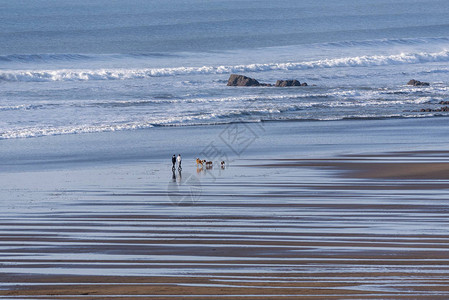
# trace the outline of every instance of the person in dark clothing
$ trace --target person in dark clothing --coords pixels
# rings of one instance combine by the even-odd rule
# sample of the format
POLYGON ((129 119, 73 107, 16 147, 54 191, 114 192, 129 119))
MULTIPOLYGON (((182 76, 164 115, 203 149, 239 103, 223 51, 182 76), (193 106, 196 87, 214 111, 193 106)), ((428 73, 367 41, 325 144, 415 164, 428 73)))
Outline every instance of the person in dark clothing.
POLYGON ((175 153, 172 157, 172 165, 173 163, 172 169, 175 169, 176 160, 176 156, 175 153))

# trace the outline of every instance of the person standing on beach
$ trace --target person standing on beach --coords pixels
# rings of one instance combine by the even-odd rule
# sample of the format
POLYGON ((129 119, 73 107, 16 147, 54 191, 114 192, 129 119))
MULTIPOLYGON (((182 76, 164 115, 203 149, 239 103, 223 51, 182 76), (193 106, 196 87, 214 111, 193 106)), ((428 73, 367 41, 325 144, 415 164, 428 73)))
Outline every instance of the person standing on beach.
POLYGON ((172 169, 175 169, 176 160, 176 156, 175 153, 172 157, 172 165, 173 163, 172 169))
POLYGON ((181 165, 182 157, 181 159, 181 154, 178 154, 177 160, 178 164, 178 170, 182 169, 181 165))

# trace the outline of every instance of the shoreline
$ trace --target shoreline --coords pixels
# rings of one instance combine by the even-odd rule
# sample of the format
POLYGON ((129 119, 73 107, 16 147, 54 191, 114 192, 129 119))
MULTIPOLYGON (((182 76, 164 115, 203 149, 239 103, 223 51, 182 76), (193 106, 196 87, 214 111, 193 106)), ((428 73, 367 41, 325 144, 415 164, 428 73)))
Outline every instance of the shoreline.
POLYGON ((208 126, 176 127, 162 127, 139 130, 51 136, 21 139, 1 140, 0 159, 3 163, 0 173, 51 170, 61 170, 80 169, 100 166, 105 167, 163 161, 175 153, 182 153, 185 159, 194 160, 211 145, 215 147, 224 154, 223 160, 234 161, 268 157, 279 158, 279 156, 287 158, 303 157, 308 158, 334 157, 347 154, 352 155, 387 152, 447 150, 447 144, 441 137, 441 130, 446 124, 444 118, 430 119, 411 119, 367 120, 347 120, 319 122, 286 122, 242 123, 208 126), (239 144, 234 133, 242 130, 248 142, 239 144), (359 126, 353 126, 355 121, 359 126), (418 137, 420 142, 416 143, 418 137))

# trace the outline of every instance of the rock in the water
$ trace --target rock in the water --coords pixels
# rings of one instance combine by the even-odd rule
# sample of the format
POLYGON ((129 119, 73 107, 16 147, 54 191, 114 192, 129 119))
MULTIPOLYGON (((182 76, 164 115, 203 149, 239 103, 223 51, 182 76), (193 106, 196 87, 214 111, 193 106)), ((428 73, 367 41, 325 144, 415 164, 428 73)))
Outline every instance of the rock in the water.
POLYGON ((297 80, 277 80, 276 84, 274 85, 277 87, 284 87, 297 86, 301 86, 301 83, 297 80))
POLYGON ((259 86, 261 85, 257 80, 246 76, 235 74, 231 74, 228 81, 227 86, 259 86))
POLYGON ((423 82, 416 80, 413 79, 411 80, 407 83, 407 85, 418 86, 429 86, 431 85, 427 82, 423 82))
POLYGON ((449 101, 440 101, 439 104, 442 105, 449 105, 449 101))
MULTIPOLYGON (((266 83, 261 83, 255 79, 242 75, 235 74, 231 74, 228 80, 227 86, 257 86, 270 87, 274 85, 266 83)), ((275 86, 278 87, 300 86, 307 86, 307 83, 302 83, 302 84, 297 80, 277 80, 275 86)))
POLYGON ((420 112, 449 112, 449 106, 445 106, 437 109, 431 109, 429 108, 425 109, 421 109, 420 112))

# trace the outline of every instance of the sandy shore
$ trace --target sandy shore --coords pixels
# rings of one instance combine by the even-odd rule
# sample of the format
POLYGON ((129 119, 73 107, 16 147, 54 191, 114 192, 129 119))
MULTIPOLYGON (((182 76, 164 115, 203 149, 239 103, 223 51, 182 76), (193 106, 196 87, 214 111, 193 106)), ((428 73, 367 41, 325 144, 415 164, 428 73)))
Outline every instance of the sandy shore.
POLYGON ((1 266, 0 297, 6 299, 111 299, 178 299, 184 297, 190 299, 405 299, 446 299, 449 295, 449 234, 447 230, 449 185, 449 152, 408 152, 387 154, 349 156, 326 159, 256 159, 222 170, 222 176, 214 178, 200 171, 191 176, 200 176, 201 190, 196 201, 175 202, 172 197, 191 200, 192 194, 188 188, 174 191, 167 187, 166 178, 143 185, 124 185, 119 188, 91 186, 80 186, 77 190, 65 191, 66 202, 57 204, 52 211, 8 215, 0 221, 1 266))
POLYGON ((383 154, 377 155, 353 156, 329 159, 273 159, 269 159, 268 163, 262 159, 260 164, 250 165, 245 166, 271 167, 273 168, 288 167, 315 167, 327 169, 334 169, 338 171, 347 171, 346 177, 361 178, 398 179, 445 180, 449 180, 449 162, 448 157, 449 153, 440 151, 422 151, 418 152, 408 152, 394 153, 387 155, 383 154))

